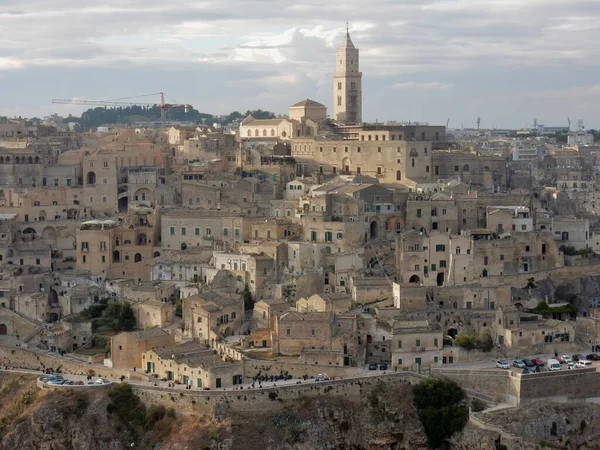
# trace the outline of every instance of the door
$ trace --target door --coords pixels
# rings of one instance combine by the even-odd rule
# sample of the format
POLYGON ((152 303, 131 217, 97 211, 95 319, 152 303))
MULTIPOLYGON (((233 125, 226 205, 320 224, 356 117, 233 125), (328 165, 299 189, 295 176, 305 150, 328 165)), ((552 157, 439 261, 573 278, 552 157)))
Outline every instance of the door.
POLYGON ((504 345, 504 337, 502 336, 498 336, 498 341, 499 345, 504 345))
POLYGON ((7 326, 4 324, 0 324, 0 335, 7 335, 7 326))
POLYGON ((349 366, 350 364, 350 360, 349 356, 344 356, 344 366, 349 366))
POLYGON ((147 362, 147 372, 150 373, 154 373, 153 367, 153 363, 151 362, 147 362))
POLYGON ((221 382, 221 378, 216 378, 216 388, 221 388, 222 383, 221 382))
POLYGON ((172 381, 173 381, 174 377, 174 375, 172 371, 167 371, 167 380, 172 381))

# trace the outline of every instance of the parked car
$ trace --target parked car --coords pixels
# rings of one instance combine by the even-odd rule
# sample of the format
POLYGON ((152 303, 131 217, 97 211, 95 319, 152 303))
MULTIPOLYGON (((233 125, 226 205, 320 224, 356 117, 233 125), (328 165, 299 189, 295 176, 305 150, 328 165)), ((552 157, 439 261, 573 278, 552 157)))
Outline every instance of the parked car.
POLYGON ((84 382, 80 380, 79 380, 75 382, 75 385, 84 385, 84 382))
POLYGON ((580 354, 576 354, 572 356, 572 361, 576 362, 586 359, 580 354))
POLYGON ((526 367, 530 368, 534 367, 534 363, 530 360, 528 359, 524 359, 522 360, 526 367))
POLYGON ((557 358, 561 364, 563 363, 568 364, 569 362, 573 362, 573 359, 568 355, 561 355, 557 358))
POLYGON ((327 374, 318 374, 316 378, 315 377, 315 381, 327 381, 329 380, 329 376, 328 378, 327 374))
POLYGON ((571 361, 567 363, 566 362, 566 366, 568 370, 575 369, 575 363, 571 361))
POLYGON ((599 355, 595 353, 591 353, 586 356, 586 359, 590 361, 600 361, 600 355, 599 355))
POLYGON ((548 370, 553 371, 557 371, 562 369, 561 365, 557 359, 548 359, 547 364, 548 370))
POLYGON ((534 358, 530 361, 532 362, 534 366, 544 366, 545 364, 541 359, 537 358, 534 358))
POLYGON ((507 361, 500 360, 496 362, 496 367, 502 369, 510 369, 510 365, 507 361))
POLYGON ((100 378, 99 378, 94 382, 99 385, 104 384, 104 380, 100 378))
POLYGON ((388 368, 388 367, 387 363, 380 363, 379 365, 379 369, 382 370, 387 370, 388 368))
POLYGON ((525 368, 526 366, 523 360, 514 360, 513 362, 513 366, 519 368, 525 368))
POLYGON ((587 360, 580 360, 575 363, 575 367, 578 368, 592 368, 592 362, 587 360))
POLYGON ((369 363, 368 369, 371 370, 377 370, 378 368, 378 364, 376 363, 371 363, 370 365, 369 363))
POLYGON ((522 374, 529 374, 536 373, 535 370, 535 368, 531 367, 524 367, 522 370, 522 374))

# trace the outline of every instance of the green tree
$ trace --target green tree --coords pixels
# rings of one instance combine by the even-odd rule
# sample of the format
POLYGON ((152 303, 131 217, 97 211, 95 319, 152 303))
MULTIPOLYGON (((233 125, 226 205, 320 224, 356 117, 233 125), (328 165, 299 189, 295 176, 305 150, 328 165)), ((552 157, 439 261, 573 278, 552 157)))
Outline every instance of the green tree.
POLYGON ((413 403, 418 412, 420 420, 424 428, 430 448, 435 449, 439 448, 445 440, 463 429, 469 420, 469 412, 466 394, 457 383, 449 379, 438 379, 426 378, 413 388, 414 399, 413 403))
POLYGON ((249 310, 253 309, 254 305, 254 302, 250 291, 248 285, 246 285, 244 290, 241 293, 242 296, 244 300, 244 308, 245 310, 249 310))
POLYGON ((459 347, 465 348, 466 350, 470 350, 475 349, 477 345, 475 336, 461 334, 456 337, 455 341, 455 345, 459 347))
POLYGON ((134 313, 132 307, 127 302, 123 302, 120 307, 119 315, 118 320, 119 329, 123 331, 130 331, 134 329, 136 325, 136 321, 134 313))

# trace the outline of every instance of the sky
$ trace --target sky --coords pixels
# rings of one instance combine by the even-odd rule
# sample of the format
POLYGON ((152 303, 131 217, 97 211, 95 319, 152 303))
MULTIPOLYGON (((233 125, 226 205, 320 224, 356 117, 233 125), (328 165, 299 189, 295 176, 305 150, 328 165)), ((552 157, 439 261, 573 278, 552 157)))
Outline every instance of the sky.
MULTIPOLYGON (((0 0, 0 115, 38 117, 56 112, 62 115, 80 114, 85 107, 51 104, 52 98, 101 100, 135 96, 162 91, 179 102, 190 104, 203 113, 225 114, 234 110, 263 109, 285 114, 290 105, 308 97, 327 105, 331 113, 335 50, 340 44, 349 21, 351 38, 360 51, 360 68, 363 73, 363 121, 417 121, 440 125, 449 121, 450 128, 474 127, 479 116, 482 128, 531 126, 535 117, 540 124, 559 126, 582 119, 587 128, 600 128, 600 0, 368 0, 346 0, 338 3, 309 0, 294 2, 255 0, 184 1, 180 0, 77 0, 0 0)), ((159 101, 157 96, 140 100, 159 101)))

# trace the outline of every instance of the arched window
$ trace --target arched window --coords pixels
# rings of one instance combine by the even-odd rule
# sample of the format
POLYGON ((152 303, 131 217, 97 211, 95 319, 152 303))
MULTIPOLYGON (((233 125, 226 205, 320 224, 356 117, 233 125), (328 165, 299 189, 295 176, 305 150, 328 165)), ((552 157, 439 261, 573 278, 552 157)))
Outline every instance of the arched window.
POLYGON ((252 136, 252 131, 250 130, 247 131, 247 136, 250 137, 252 136))
POLYGON ((490 170, 489 166, 484 166, 483 171, 486 172, 490 171, 490 170))
POLYGON ((399 181, 402 179, 401 172, 399 169, 396 173, 396 180, 399 181))
POLYGON ((95 185, 96 183, 96 176, 94 172, 93 171, 89 171, 87 175, 87 184, 90 185, 95 185))
POLYGON ((39 201, 35 201, 34 204, 34 206, 40 206, 40 202, 39 201))
POLYGON ((282 131, 281 136, 285 138, 287 135, 288 134, 284 131, 282 131))
POLYGON ((36 164, 39 163, 39 157, 35 157, 35 162, 36 164))
POLYGON ((140 253, 136 253, 134 257, 134 262, 141 262, 142 260, 142 255, 140 253))
POLYGON ((488 273, 487 269, 484 269, 482 272, 482 277, 488 277, 488 273))
POLYGON ((4 164, 4 157, 2 156, 0 156, 0 164, 4 164))
POLYGON ((271 136, 274 137, 275 135, 275 130, 273 129, 271 129, 271 136))
POLYGON ((461 250, 459 246, 457 246, 455 250, 455 252, 458 256, 460 254, 461 250))
POLYGON ((469 164, 465 164, 463 167, 463 172, 470 172, 470 168, 469 164))
POLYGON ((16 157, 15 159, 15 163, 18 164, 20 163, 20 161, 19 157, 16 157))
POLYGON ((255 130, 255 137, 258 137, 259 135, 259 131, 257 130, 255 130))
POLYGON ((265 129, 263 129, 263 137, 266 137, 267 135, 267 130, 265 129))
POLYGON ((29 156, 31 157, 28 157, 28 162, 29 164, 33 164, 33 157, 29 156))
POLYGON ((433 230, 437 230, 438 228, 438 224, 437 222, 433 222, 432 224, 432 228, 433 230))

